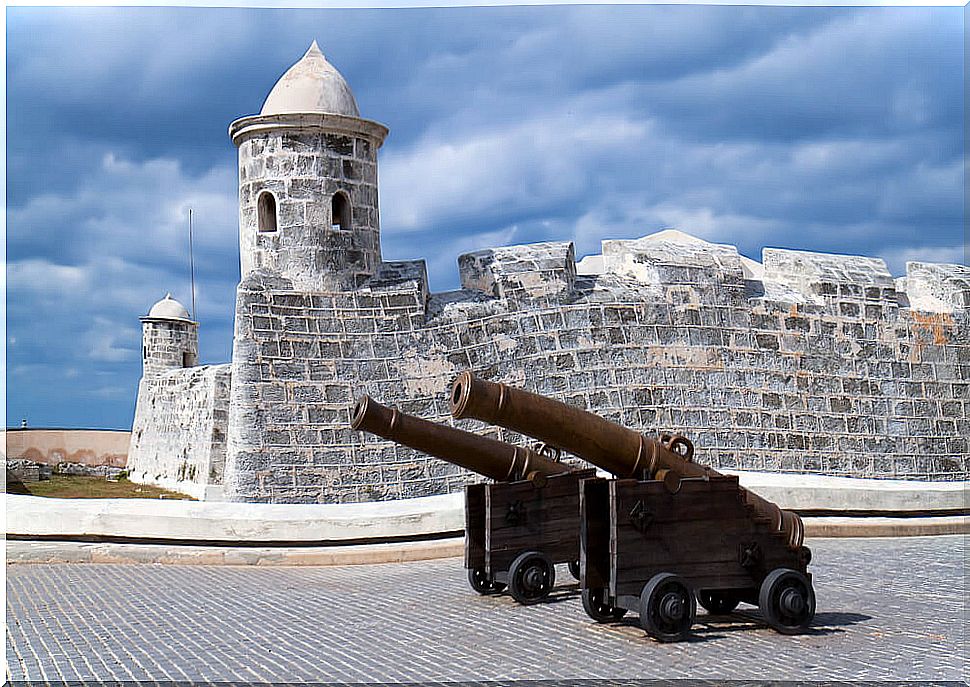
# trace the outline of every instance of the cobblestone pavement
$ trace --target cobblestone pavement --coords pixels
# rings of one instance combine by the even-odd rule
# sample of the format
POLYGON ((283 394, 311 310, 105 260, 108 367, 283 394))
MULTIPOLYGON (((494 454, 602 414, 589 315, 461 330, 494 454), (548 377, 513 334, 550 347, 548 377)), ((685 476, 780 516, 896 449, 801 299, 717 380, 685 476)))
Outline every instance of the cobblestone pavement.
POLYGON ((519 608, 508 596, 482 597, 469 590, 459 559, 350 567, 274 568, 143 565, 12 565, 7 567, 7 677, 14 680, 330 681, 341 682, 612 678, 805 679, 816 680, 967 679, 965 537, 810 540, 818 601, 815 629, 809 634, 786 638, 764 627, 754 607, 715 619, 699 610, 693 641, 665 646, 647 639, 634 618, 618 625, 596 625, 584 615, 573 580, 561 569, 559 587, 548 604, 519 608))

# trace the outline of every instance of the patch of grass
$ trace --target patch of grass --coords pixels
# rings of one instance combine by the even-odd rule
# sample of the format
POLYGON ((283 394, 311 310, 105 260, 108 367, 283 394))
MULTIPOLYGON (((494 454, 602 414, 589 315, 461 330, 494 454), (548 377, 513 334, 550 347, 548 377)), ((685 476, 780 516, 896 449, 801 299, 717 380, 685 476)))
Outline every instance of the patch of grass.
POLYGON ((59 498, 138 498, 157 499, 163 494, 165 499, 194 500, 191 496, 153 486, 134 483, 122 478, 115 482, 111 482, 102 477, 62 475, 53 474, 51 479, 25 484, 26 493, 36 496, 59 498))

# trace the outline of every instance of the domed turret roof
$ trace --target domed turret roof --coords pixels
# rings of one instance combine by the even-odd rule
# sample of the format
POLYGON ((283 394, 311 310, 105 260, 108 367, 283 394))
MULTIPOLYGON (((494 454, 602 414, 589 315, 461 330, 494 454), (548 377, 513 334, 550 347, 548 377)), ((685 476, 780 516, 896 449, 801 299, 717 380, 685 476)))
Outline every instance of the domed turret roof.
POLYGON ((168 293, 164 298, 153 305, 149 312, 148 317, 158 319, 190 320, 190 315, 185 307, 168 293))
POLYGON ((351 89, 340 73, 328 62, 314 41, 302 58, 286 71, 273 88, 265 100, 260 115, 269 115, 301 113, 315 113, 334 114, 359 117, 359 110, 351 89))

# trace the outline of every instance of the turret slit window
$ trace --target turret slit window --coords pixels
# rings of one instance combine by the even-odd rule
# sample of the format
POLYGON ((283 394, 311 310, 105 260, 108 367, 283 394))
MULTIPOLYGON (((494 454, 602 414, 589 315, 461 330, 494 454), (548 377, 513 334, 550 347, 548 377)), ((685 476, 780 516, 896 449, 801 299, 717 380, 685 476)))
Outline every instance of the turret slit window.
POLYGON ((258 230, 261 232, 275 232, 277 229, 277 213, 276 200, 272 193, 265 191, 259 195, 257 204, 258 218, 258 230))
POLYGON ((346 194, 342 191, 338 191, 332 198, 331 211, 331 219, 332 229, 337 230, 351 230, 351 209, 350 202, 346 194))

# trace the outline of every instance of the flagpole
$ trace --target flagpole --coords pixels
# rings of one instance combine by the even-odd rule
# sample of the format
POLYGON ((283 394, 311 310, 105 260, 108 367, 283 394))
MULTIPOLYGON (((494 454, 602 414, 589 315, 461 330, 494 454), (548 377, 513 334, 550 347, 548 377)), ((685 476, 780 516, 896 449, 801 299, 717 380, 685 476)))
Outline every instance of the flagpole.
POLYGON ((188 211, 189 217, 189 237, 190 259, 191 300, 192 302, 192 319, 196 320, 196 299, 194 275, 193 235, 192 218, 192 208, 190 207, 188 211))

